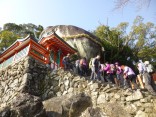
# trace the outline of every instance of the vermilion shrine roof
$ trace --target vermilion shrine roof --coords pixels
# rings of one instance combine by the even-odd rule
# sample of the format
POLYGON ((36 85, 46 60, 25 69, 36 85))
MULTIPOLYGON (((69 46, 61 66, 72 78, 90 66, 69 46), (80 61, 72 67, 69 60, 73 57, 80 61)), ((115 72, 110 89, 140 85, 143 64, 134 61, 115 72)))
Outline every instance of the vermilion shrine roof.
POLYGON ((43 37, 39 40, 39 44, 40 44, 44 47, 48 47, 53 49, 54 51, 58 51, 59 50, 63 51, 64 54, 71 53, 72 54, 76 52, 78 52, 73 48, 66 42, 61 38, 54 32, 51 33, 45 37, 43 37))

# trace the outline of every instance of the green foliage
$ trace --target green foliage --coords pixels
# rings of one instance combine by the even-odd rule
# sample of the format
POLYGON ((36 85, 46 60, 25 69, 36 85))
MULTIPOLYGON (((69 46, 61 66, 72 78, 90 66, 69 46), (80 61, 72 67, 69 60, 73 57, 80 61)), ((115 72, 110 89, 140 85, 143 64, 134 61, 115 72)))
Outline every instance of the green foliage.
POLYGON ((106 52, 105 51, 106 57, 106 61, 112 62, 116 61, 120 61, 122 65, 123 64, 132 65, 132 62, 135 61, 137 62, 140 59, 144 60, 142 61, 148 60, 152 62, 152 64, 156 66, 156 27, 154 23, 149 22, 145 23, 143 22, 144 20, 141 16, 137 16, 134 20, 133 24, 129 32, 127 33, 126 31, 129 24, 130 23, 125 22, 121 22, 117 27, 113 28, 103 25, 98 26, 96 30, 94 32, 95 35, 101 39, 103 47, 105 48, 106 52), (128 57, 130 57, 130 60, 127 60, 128 57))
POLYGON ((6 23, 5 25, 4 23, 3 30, 5 30, 10 31, 16 34, 22 38, 26 37, 29 33, 30 34, 37 38, 38 38, 40 34, 43 30, 43 26, 39 25, 37 26, 31 23, 25 24, 20 24, 18 25, 14 23, 6 23))
POLYGON ((3 30, 12 31, 12 32, 17 34, 20 33, 21 33, 22 27, 14 23, 6 23, 5 25, 4 23, 3 30))
POLYGON ((121 31, 116 28, 112 28, 111 30, 108 26, 102 25, 100 25, 94 32, 95 35, 101 39, 103 47, 105 48, 105 61, 111 62, 112 63, 118 61, 122 64, 126 63, 127 59, 127 57, 132 56, 133 56, 131 49, 127 46, 124 46, 124 42, 121 37, 122 31, 121 31))
POLYGON ((9 46, 18 38, 19 38, 18 35, 14 34, 13 32, 4 30, 5 31, 1 31, 0 34, 1 43, 0 44, 0 51, 3 51, 4 50, 9 46))
POLYGON ((4 23, 3 30, 0 30, 1 31, 0 34, 0 51, 2 51, 8 47, 15 41, 16 41, 16 39, 20 38, 24 38, 29 34, 35 37, 36 38, 38 38, 40 34, 43 30, 43 26, 39 25, 37 26, 31 23, 25 24, 20 24, 18 25, 14 23, 6 23, 5 25, 4 23))
POLYGON ((131 32, 130 32, 132 36, 131 35, 132 39, 131 41, 135 44, 133 44, 132 48, 134 48, 135 52, 134 50, 136 57, 137 55, 138 59, 142 59, 143 61, 148 60, 152 62, 154 64, 156 64, 156 57, 155 53, 156 49, 156 28, 155 24, 150 22, 144 23, 143 20, 144 20, 141 16, 137 16, 133 23, 133 25, 131 29, 131 32))

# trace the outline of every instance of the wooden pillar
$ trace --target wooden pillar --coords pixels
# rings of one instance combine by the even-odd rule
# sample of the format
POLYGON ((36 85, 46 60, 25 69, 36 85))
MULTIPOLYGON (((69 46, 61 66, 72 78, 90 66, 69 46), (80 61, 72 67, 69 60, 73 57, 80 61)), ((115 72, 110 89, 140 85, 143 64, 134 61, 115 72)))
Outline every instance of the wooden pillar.
POLYGON ((62 50, 60 48, 57 52, 57 61, 58 69, 60 67, 61 63, 61 56, 62 50))
POLYGON ((63 67, 63 63, 62 62, 63 58, 63 54, 61 52, 60 59, 60 67, 63 67))
POLYGON ((50 54, 50 49, 48 45, 46 48, 48 51, 45 55, 45 63, 48 64, 49 64, 50 60, 49 58, 50 54))
POLYGON ((56 66, 57 54, 58 53, 54 52, 54 68, 55 70, 57 66, 56 66))
POLYGON ((49 60, 50 62, 49 57, 49 52, 47 52, 44 57, 45 57, 45 61, 44 62, 45 64, 49 64, 49 60))

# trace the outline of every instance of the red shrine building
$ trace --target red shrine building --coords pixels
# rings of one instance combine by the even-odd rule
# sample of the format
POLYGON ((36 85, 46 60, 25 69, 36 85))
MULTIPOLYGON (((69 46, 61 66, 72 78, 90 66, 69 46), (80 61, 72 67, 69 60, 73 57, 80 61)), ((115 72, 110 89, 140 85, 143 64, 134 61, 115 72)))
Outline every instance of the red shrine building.
POLYGON ((63 57, 67 55, 68 53, 72 54, 76 53, 76 50, 73 48, 61 38, 54 32, 52 32, 52 33, 45 37, 42 37, 39 41, 35 39, 30 36, 28 36, 25 38, 16 40, 13 44, 0 54, 0 69, 2 69, 13 63, 15 63, 17 62, 24 57, 29 56, 30 56, 39 61, 45 64, 47 64, 51 63, 54 68, 63 67, 62 62, 63 57))

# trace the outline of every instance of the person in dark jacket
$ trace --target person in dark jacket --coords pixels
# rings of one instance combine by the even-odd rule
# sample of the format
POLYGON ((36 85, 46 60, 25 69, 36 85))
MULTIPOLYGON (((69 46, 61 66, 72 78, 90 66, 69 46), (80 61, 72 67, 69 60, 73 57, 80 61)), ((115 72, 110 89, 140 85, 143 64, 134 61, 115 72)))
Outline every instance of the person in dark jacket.
POLYGON ((99 62, 100 59, 100 55, 97 55, 96 57, 92 59, 92 64, 91 71, 91 75, 90 79, 93 80, 97 79, 97 75, 100 65, 100 60, 99 62))
POLYGON ((65 70, 70 69, 70 64, 71 66, 70 61, 70 54, 68 53, 67 55, 63 57, 63 61, 64 67, 65 70))
POLYGON ((80 74, 81 76, 85 75, 86 77, 87 73, 87 67, 88 67, 86 58, 84 57, 85 58, 80 59, 79 66, 80 74))

